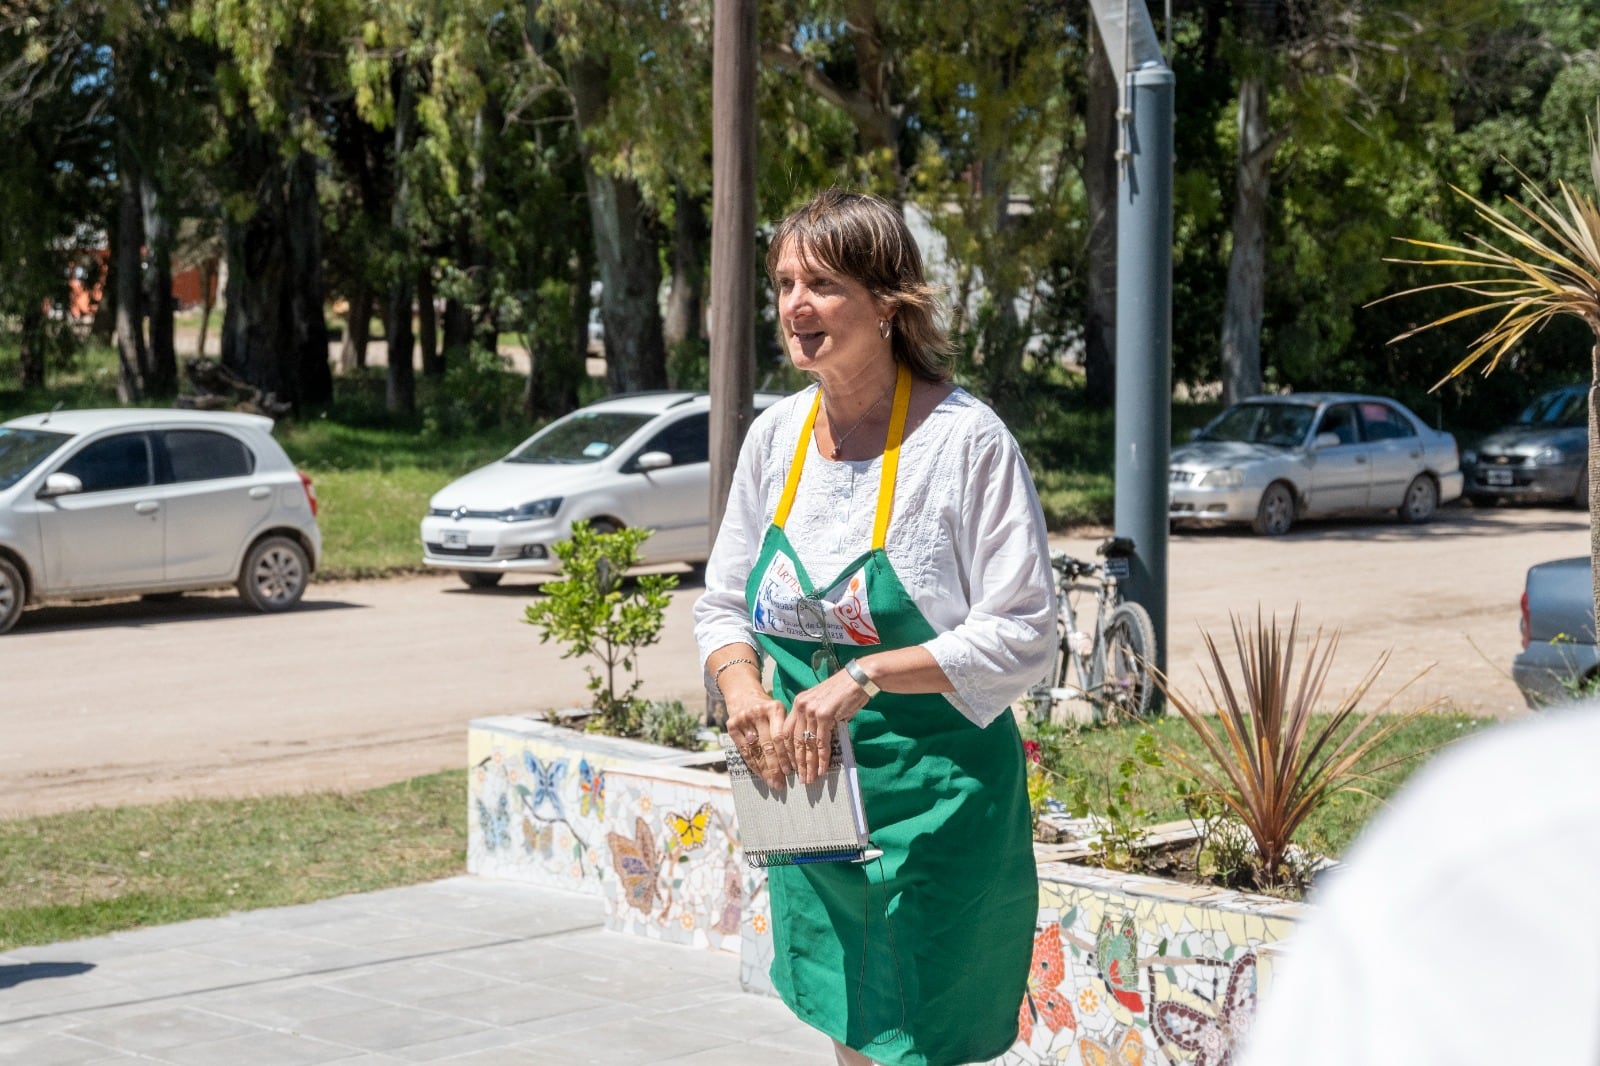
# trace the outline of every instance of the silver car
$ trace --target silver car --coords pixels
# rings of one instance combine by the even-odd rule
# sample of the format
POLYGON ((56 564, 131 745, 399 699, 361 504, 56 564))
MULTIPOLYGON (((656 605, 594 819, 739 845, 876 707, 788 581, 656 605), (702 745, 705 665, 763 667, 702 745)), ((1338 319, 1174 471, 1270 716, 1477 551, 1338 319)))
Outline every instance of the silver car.
MULTIPOLYGON (((425 565, 455 570, 468 586, 481 589, 496 585, 508 573, 554 573, 561 567, 552 546, 568 537, 573 521, 588 520, 595 529, 646 528, 654 532, 641 548, 642 561, 702 563, 709 553, 709 396, 704 393, 666 391, 621 395, 584 407, 554 422, 525 441, 505 457, 449 483, 434 495, 420 528, 425 565)), ((753 404, 759 413, 781 397, 776 393, 756 393, 753 404)))
POLYGON ((1174 450, 1169 464, 1169 517, 1174 523, 1192 520, 1249 523, 1258 534, 1282 536, 1300 519, 1352 512, 1397 512, 1402 521, 1418 523, 1430 520, 1439 505, 1461 496, 1463 482, 1455 439, 1451 434, 1433 429, 1400 403, 1383 397, 1342 393, 1309 393, 1259 397, 1233 405, 1193 436, 1193 442, 1174 450))
POLYGON ((24 417, 0 424, 0 634, 14 626, 27 603, 139 594, 158 594, 233 585, 251 608, 279 612, 297 604, 320 558, 321 540, 311 479, 297 470, 271 435, 272 419, 256 415, 155 409, 60 411, 24 417))
POLYGON ((1596 639, 1596 621, 1591 578, 1591 560, 1584 556, 1539 564, 1529 569, 1521 602, 1521 628, 1523 649, 1513 660, 1512 675, 1530 709, 1576 699, 1579 689, 1600 681, 1600 648, 1596 639))
POLYGON ((1474 502, 1489 503, 1512 499, 1539 499, 1571 502, 1580 508, 1588 505, 1587 447, 1587 385, 1576 384, 1545 392, 1524 410, 1513 425, 1497 430, 1461 456, 1466 495, 1474 502))

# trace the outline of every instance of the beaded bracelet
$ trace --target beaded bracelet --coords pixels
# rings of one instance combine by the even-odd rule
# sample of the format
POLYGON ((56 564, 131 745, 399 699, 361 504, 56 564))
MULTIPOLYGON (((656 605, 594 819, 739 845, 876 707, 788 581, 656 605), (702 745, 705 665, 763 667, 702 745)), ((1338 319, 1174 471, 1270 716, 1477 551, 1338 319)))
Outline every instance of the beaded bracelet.
POLYGON ((755 660, 747 657, 736 657, 725 662, 716 669, 711 678, 713 687, 721 694, 720 677, 723 671, 734 665, 743 663, 759 667, 759 663, 755 660))

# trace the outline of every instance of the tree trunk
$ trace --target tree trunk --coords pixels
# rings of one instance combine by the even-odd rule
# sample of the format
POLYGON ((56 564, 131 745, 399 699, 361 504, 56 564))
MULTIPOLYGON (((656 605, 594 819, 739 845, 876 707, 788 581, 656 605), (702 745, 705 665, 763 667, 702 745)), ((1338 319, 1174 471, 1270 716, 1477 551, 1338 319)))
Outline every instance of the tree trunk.
POLYGON ((1120 93, 1103 41, 1097 30, 1093 32, 1086 101, 1084 185, 1089 231, 1087 246, 1086 307, 1084 338, 1085 395, 1090 404, 1106 407, 1114 403, 1116 378, 1115 349, 1116 335, 1118 164, 1114 154, 1118 144, 1117 112, 1120 93))
MULTIPOLYGON (((385 321, 387 348, 386 405, 389 411, 410 415, 415 412, 416 403, 412 318, 412 267, 401 258, 390 281, 385 321)), ((398 240, 406 232, 406 209, 409 198, 409 183, 401 164, 410 148, 414 109, 412 89, 408 70, 403 62, 396 66, 394 77, 395 86, 394 157, 400 177, 391 206, 391 235, 398 240)))
POLYGON ((167 199, 147 167, 141 174, 140 188, 148 253, 148 268, 145 276, 149 329, 148 365, 145 380, 146 391, 152 395, 171 396, 177 392, 177 364, 174 346, 174 321, 171 266, 172 220, 167 208, 167 199))
MULTIPOLYGON (((608 384, 613 393, 665 388, 667 380, 659 298, 661 279, 655 223, 638 183, 598 172, 586 145, 583 151, 584 174, 600 278, 603 286, 601 312, 604 325, 608 384)), ((579 134, 599 121, 608 103, 607 72, 601 65, 586 57, 571 62, 570 79, 579 134)))
POLYGON ((1260 78, 1248 77, 1241 80, 1238 99, 1238 150, 1236 172, 1236 193, 1221 349, 1224 402, 1231 403, 1260 394, 1262 389, 1261 342, 1265 278, 1265 240, 1272 162, 1278 139, 1268 132, 1268 106, 1266 86, 1260 78))
POLYGON ((419 267, 417 275, 417 299, 421 361, 424 375, 431 377, 443 377, 446 369, 446 363, 439 350, 438 317, 435 307, 435 290, 431 266, 425 263, 419 267))
POLYGON ((46 332, 47 320, 40 302, 30 300, 26 304, 21 316, 21 331, 19 349, 19 384, 23 390, 43 388, 46 383, 47 343, 46 332))
POLYGON ((687 341, 700 341, 704 336, 704 320, 707 244, 710 237, 703 198, 691 196, 680 187, 675 193, 675 216, 673 250, 673 266, 663 330, 665 344, 670 352, 687 341))
POLYGON ((218 259, 208 255, 199 264, 202 306, 196 350, 196 356, 203 358, 206 353, 209 323, 215 304, 214 289, 217 279, 218 259))
POLYGON ((143 333, 143 302, 141 298, 141 248, 144 241, 136 165, 124 134, 117 133, 119 182, 118 222, 113 275, 116 291, 116 314, 115 337, 119 357, 118 398, 124 404, 135 402, 144 396, 143 374, 147 359, 143 333))
POLYGON ((291 266, 287 280, 293 343, 287 377, 293 388, 289 397, 297 411, 305 404, 322 405, 332 400, 332 377, 328 354, 328 332, 324 315, 325 293, 322 274, 321 209, 316 187, 316 160, 308 153, 300 153, 289 165, 289 174, 287 243, 291 266))
POLYGON ((443 317, 443 356, 447 363, 452 353, 464 353, 471 347, 473 327, 470 308, 458 298, 451 297, 446 299, 443 317))
MULTIPOLYGON (((999 256, 988 256, 990 266, 982 280, 990 308, 982 332, 983 367, 990 400, 1004 414, 1012 413, 1026 389, 1022 376, 1023 357, 1027 339, 1024 325, 1017 312, 1016 299, 1019 278, 1003 250, 999 256)), ((1014 224, 1010 213, 1009 182, 1001 179, 1004 170, 1003 149, 983 161, 983 200, 991 216, 987 227, 992 245, 1001 250, 1010 247, 1008 234, 1014 224)))
POLYGON ((347 373, 366 366, 367 347, 370 337, 370 323, 372 311, 372 295, 370 283, 363 273, 354 281, 352 291, 348 299, 345 334, 341 350, 339 363, 341 371, 347 373))

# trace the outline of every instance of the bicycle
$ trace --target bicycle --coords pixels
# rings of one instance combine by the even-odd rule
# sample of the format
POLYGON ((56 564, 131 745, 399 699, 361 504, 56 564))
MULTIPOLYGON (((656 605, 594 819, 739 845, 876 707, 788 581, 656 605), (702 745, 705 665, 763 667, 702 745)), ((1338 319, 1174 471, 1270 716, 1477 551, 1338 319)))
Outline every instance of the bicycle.
POLYGON ((1069 715, 1062 701, 1081 700, 1089 702, 1095 721, 1113 721, 1148 714, 1153 701, 1154 687, 1150 673, 1157 653, 1154 626, 1146 610, 1140 604, 1122 601, 1118 584, 1129 576, 1129 559, 1135 552, 1134 542, 1127 538, 1108 537, 1096 548, 1104 563, 1088 562, 1059 552, 1051 557, 1058 593, 1058 652, 1053 672, 1030 692, 1032 717, 1061 721, 1069 715), (1076 600, 1087 591, 1096 596, 1092 632, 1079 629, 1076 600))

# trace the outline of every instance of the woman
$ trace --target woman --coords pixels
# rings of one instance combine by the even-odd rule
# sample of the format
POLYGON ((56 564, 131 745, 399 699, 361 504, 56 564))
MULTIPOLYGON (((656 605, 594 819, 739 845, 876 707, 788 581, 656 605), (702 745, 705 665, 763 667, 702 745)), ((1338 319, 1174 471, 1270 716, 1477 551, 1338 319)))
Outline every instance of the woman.
POLYGON ((1036 921, 1037 895, 1021 743, 1007 706, 1048 670, 1054 641, 1054 603, 1043 517, 1016 442, 988 408, 947 381, 948 346, 914 241, 897 211, 875 198, 830 189, 788 217, 776 232, 766 265, 779 295, 780 327, 789 358, 818 383, 761 414, 745 441, 695 620, 704 667, 726 701, 728 730, 774 788, 792 771, 808 784, 826 771, 831 729, 849 722, 876 862, 775 867, 769 871, 777 991, 799 1017, 833 1038, 840 1063, 933 1066, 981 1061, 1002 1054, 1015 1039, 1036 921), (773 692, 762 687, 762 657, 774 660, 773 692))

